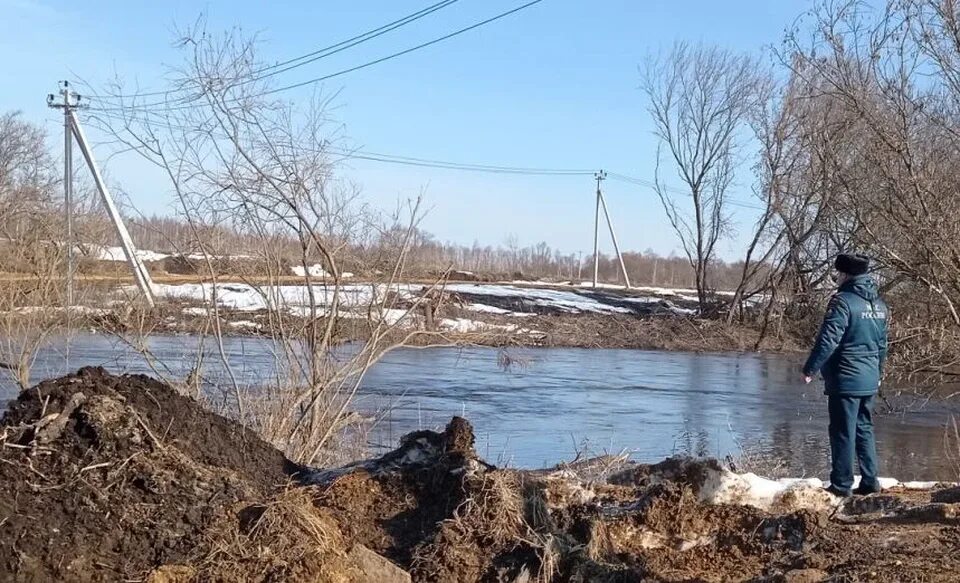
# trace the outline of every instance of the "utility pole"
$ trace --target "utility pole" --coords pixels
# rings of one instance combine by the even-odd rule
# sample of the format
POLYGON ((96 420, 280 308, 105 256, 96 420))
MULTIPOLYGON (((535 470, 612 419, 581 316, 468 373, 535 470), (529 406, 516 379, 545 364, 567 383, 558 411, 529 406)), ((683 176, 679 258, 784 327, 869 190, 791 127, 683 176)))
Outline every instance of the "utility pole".
POLYGON ((614 229, 602 192, 598 188, 598 194, 609 229, 615 252, 617 255, 622 273, 624 278, 625 286, 628 290, 631 286, 627 272, 622 254, 620 250, 614 229))
POLYGON ((597 288, 598 282, 599 256, 598 245, 598 239, 600 211, 602 207, 614 247, 624 279, 625 286, 628 290, 631 286, 622 254, 620 250, 613 225, 602 193, 601 184, 607 175, 605 171, 601 170, 594 174, 597 183, 596 192, 596 205, 594 229, 594 263, 593 288, 597 288))
POLYGON ((47 98, 48 107, 63 110, 64 118, 64 201, 65 207, 67 262, 65 301, 67 307, 71 307, 74 303, 73 284, 75 269, 75 260, 73 230, 72 136, 71 111, 79 107, 81 97, 70 89, 69 81, 63 80, 59 85, 63 103, 57 103, 55 94, 49 94, 47 98))
POLYGON ((114 226, 128 263, 149 307, 153 308, 155 304, 152 280, 143 262, 137 254, 133 242, 95 161, 92 150, 75 113, 80 106, 81 97, 70 90, 68 81, 63 81, 60 85, 64 103, 56 103, 54 94, 48 95, 48 106, 64 109, 65 149, 65 171, 64 182, 66 218, 66 234, 68 253, 66 304, 72 307, 74 299, 73 288, 74 270, 73 211, 72 164, 72 139, 76 140, 93 178, 101 199, 114 226))
POLYGON ((601 183, 606 177, 606 172, 601 170, 594 174, 597 183, 596 192, 596 204, 594 230, 594 265, 592 287, 596 289, 598 282, 598 272, 599 266, 598 243, 599 221, 601 201, 601 183))

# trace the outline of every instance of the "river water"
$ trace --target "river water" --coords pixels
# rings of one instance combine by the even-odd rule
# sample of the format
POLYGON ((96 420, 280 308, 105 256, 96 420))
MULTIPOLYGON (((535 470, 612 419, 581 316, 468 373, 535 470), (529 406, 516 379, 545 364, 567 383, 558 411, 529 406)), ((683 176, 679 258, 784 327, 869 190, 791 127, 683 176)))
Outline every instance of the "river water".
MULTIPOLYGON (((673 453, 722 457, 746 452, 782 460, 789 475, 823 477, 829 454, 826 433, 826 405, 821 386, 799 384, 796 357, 747 354, 699 354, 628 350, 553 348, 511 350, 510 355, 519 362, 503 369, 495 349, 481 348, 398 349, 368 372, 354 408, 379 416, 371 437, 373 447, 390 447, 407 430, 442 427, 452 415, 465 415, 476 427, 478 452, 493 463, 523 467, 540 467, 583 455, 630 452, 637 461, 657 461, 673 453)), ((930 402, 919 408, 913 400, 891 398, 894 412, 879 413, 875 420, 883 474, 903 480, 957 480, 957 468, 944 442, 944 430, 952 415, 960 413, 955 403, 930 402)), ((38 357, 33 371, 34 381, 57 376, 86 365, 101 365, 115 372, 157 373, 183 378, 194 361, 198 341, 188 336, 157 336, 150 339, 150 349, 164 368, 155 370, 136 353, 111 337, 84 334, 47 348, 38 357)), ((269 340, 237 336, 226 341, 227 356, 244 381, 253 385, 270 376, 275 361, 269 340)), ((216 379, 217 360, 210 355, 204 377, 216 379)), ((0 400, 6 402, 14 393, 11 383, 0 384, 0 400)))

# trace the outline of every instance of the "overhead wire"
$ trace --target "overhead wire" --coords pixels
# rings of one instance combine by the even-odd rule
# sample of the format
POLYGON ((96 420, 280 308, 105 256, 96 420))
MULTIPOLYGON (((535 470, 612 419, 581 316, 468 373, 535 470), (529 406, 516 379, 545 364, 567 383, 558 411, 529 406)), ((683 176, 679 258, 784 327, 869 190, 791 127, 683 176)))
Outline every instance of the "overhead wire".
POLYGON ((585 176, 592 175, 595 171, 582 169, 567 169, 503 166, 452 162, 379 153, 362 150, 342 150, 331 148, 326 151, 342 156, 346 159, 356 159, 395 164, 453 170, 505 174, 555 176, 585 176))
MULTIPOLYGON (((398 165, 480 173, 535 176, 568 176, 579 177, 595 175, 595 170, 570 168, 547 168, 466 163, 375 152, 362 149, 350 149, 328 146, 318 150, 309 150, 314 153, 325 153, 341 157, 342 161, 352 159, 398 165)), ((610 179, 655 191, 659 188, 678 194, 687 194, 684 190, 676 187, 659 185, 654 182, 610 170, 607 175, 610 179)), ((219 134, 212 130, 187 127, 166 122, 148 121, 154 127, 183 132, 200 131, 221 138, 228 138, 227 134, 219 134)), ((728 197, 725 202, 731 206, 760 211, 766 210, 763 206, 733 199, 728 197)), ((125 121, 122 117, 116 114, 97 111, 94 115, 116 120, 125 121)), ((135 148, 128 148, 124 151, 129 151, 135 148)))
MULTIPOLYGON (((370 61, 322 76, 291 84, 267 90, 246 98, 250 99, 262 97, 299 88, 331 79, 373 66, 397 58, 442 42, 502 19, 539 3, 544 0, 531 0, 521 5, 442 36, 370 61)), ((147 109, 153 106, 165 106, 166 111, 183 109, 191 106, 187 104, 180 105, 176 104, 172 105, 164 102, 152 103, 125 108, 121 107, 107 108, 91 108, 102 111, 121 111, 125 109, 147 109)), ((235 103, 240 99, 227 99, 227 103, 235 103)))
MULTIPOLYGON (((426 7, 416 12, 373 29, 331 45, 270 65, 265 66, 253 72, 254 78, 243 81, 242 83, 249 83, 294 69, 343 51, 388 33, 454 4, 460 0, 444 0, 426 7)), ((166 90, 138 93, 127 95, 89 94, 84 95, 90 99, 100 101, 118 100, 127 98, 169 95, 177 90, 166 90)))
MULTIPOLYGON (((608 172, 608 177, 614 180, 639 186, 653 190, 661 189, 676 193, 685 194, 684 190, 674 187, 659 185, 654 182, 614 172, 608 172)), ((729 204, 737 207, 763 211, 765 207, 759 205, 730 198, 724 200, 729 204)))
POLYGON ((245 82, 252 82, 286 72, 343 51, 383 35, 451 5, 460 0, 446 0, 437 3, 407 17, 384 26, 369 33, 352 38, 327 48, 318 50, 277 64, 256 72, 257 77, 245 82))

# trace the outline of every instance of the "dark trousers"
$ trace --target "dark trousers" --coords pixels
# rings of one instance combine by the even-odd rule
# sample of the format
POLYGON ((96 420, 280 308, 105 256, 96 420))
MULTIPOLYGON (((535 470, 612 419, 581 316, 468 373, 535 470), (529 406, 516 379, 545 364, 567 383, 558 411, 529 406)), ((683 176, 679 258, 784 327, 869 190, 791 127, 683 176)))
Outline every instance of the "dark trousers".
POLYGON ((875 396, 840 396, 830 395, 828 399, 829 423, 829 432, 832 459, 831 484, 841 490, 850 491, 853 485, 855 464, 858 462, 861 476, 861 485, 867 488, 877 487, 877 459, 872 417, 875 396))

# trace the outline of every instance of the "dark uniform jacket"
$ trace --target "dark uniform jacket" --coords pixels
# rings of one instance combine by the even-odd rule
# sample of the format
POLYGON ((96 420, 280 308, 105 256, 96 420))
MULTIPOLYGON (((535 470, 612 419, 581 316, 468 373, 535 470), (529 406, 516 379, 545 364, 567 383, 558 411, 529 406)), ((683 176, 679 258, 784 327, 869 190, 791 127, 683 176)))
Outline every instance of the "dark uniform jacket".
POLYGON ((889 311, 885 303, 880 299, 876 283, 866 274, 849 279, 843 284, 831 300, 818 337, 804 368, 804 375, 815 376, 819 371, 824 378, 826 393, 830 395, 857 396, 867 396, 877 393, 887 352, 887 332, 889 311))

